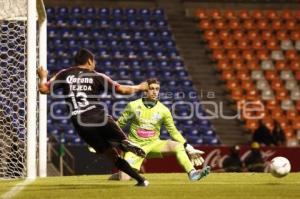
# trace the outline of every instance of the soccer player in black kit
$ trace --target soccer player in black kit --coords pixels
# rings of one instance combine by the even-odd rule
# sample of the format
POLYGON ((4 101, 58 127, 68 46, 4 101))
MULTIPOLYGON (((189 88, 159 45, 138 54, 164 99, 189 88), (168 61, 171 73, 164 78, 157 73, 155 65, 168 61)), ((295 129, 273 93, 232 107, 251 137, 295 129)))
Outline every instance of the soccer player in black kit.
POLYGON ((48 71, 41 67, 38 68, 39 84, 39 91, 44 94, 52 93, 57 89, 63 89, 63 97, 69 106, 72 122, 80 137, 89 145, 94 148, 97 152, 106 154, 113 162, 117 168, 126 173, 133 178, 137 180, 136 186, 148 186, 149 182, 141 176, 123 159, 119 155, 117 149, 121 149, 123 151, 130 151, 140 156, 145 156, 145 152, 138 146, 128 140, 127 137, 110 115, 108 115, 103 107, 103 101, 101 104, 101 93, 108 91, 112 92, 115 91, 119 94, 132 94, 140 91, 144 91, 148 88, 148 84, 144 82, 138 85, 130 86, 119 84, 104 74, 95 71, 95 61, 94 56, 88 49, 81 49, 75 56, 75 60, 76 66, 61 70, 57 73, 48 81, 47 80, 48 71))

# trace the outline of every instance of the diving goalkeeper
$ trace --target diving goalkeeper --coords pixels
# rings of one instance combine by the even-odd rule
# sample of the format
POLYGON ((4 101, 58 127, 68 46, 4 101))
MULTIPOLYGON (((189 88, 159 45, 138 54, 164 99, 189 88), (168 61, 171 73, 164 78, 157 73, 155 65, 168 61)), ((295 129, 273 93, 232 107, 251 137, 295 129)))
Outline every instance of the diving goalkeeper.
MULTIPOLYGON (((173 118, 169 109, 158 100, 158 98, 160 87, 160 83, 155 79, 147 79, 148 89, 146 92, 146 97, 138 99, 127 104, 126 108, 120 117, 117 122, 121 128, 125 128, 129 124, 130 128, 128 136, 129 140, 137 144, 145 151, 147 158, 156 157, 162 157, 168 155, 175 155, 179 164, 183 167, 191 181, 196 181, 208 175, 210 171, 209 165, 201 170, 196 170, 194 166, 201 166, 205 160, 201 156, 204 152, 193 148, 192 146, 188 144, 181 134, 177 129, 174 124, 173 118), (161 125, 164 125, 171 136, 173 140, 163 140, 159 139, 161 125)), ((133 168, 139 171, 144 159, 131 152, 126 152, 124 158, 133 168)), ((109 178, 112 180, 127 180, 131 178, 128 175, 122 172, 114 174, 109 178)))

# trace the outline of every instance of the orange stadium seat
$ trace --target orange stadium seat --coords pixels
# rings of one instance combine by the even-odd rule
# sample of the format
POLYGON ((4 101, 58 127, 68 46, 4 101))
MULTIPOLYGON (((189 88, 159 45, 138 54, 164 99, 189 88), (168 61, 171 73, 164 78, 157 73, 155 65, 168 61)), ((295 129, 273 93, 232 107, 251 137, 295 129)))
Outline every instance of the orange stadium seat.
POLYGON ((224 30, 228 28, 226 21, 222 19, 217 19, 216 21, 215 19, 214 25, 215 29, 220 30, 224 30))
POLYGON ((292 19, 293 17, 293 15, 291 11, 289 10, 284 10, 280 13, 280 17, 283 19, 287 20, 288 19, 292 19))
POLYGON ((245 37, 246 35, 244 31, 239 29, 238 30, 234 30, 233 33, 233 38, 238 41, 241 41, 242 39, 242 41, 246 39, 245 37))
POLYGON ((286 60, 277 60, 275 63, 275 68, 278 70, 282 70, 289 69, 289 65, 286 60))
POLYGON ((292 125, 293 129, 298 130, 300 130, 300 117, 298 116, 293 118, 292 119, 292 125))
POLYGON ((228 80, 226 84, 226 87, 230 90, 236 89, 240 89, 240 86, 239 81, 232 79, 234 80, 228 80))
POLYGON ((263 19, 264 18, 264 14, 263 13, 261 10, 254 10, 253 9, 252 14, 251 16, 255 19, 257 20, 258 19, 263 19))
POLYGON ((266 30, 270 28, 270 26, 267 19, 259 19, 257 22, 257 28, 261 30, 266 30))
POLYGON ((260 69, 260 64, 259 66, 258 60, 247 60, 246 65, 249 70, 255 70, 260 69))
POLYGON ((263 49, 264 47, 264 42, 260 39, 254 39, 252 42, 252 48, 255 49, 263 49))
POLYGON ((242 70, 237 71, 236 76, 237 79, 241 80, 245 80, 250 79, 249 71, 246 69, 242 70))
POLYGON ((243 28, 248 29, 246 30, 256 29, 256 25, 254 20, 252 19, 245 19, 243 23, 243 28))
POLYGON ((298 31, 296 30, 300 27, 299 26, 295 20, 292 19, 285 22, 285 28, 288 30, 295 30, 298 31))
POLYGON ((231 98, 236 101, 240 101, 244 99, 243 90, 240 88, 238 88, 231 91, 231 98))
POLYGON ((224 41, 224 45, 223 45, 225 49, 229 50, 232 49, 236 49, 236 47, 235 40, 231 39, 228 39, 224 41))
POLYGON ((223 47, 222 42, 220 40, 216 39, 211 39, 210 41, 209 39, 208 46, 209 44, 209 48, 214 49, 222 49, 223 47))
POLYGON ((279 89, 281 90, 277 90, 276 93, 276 99, 281 101, 284 100, 288 99, 289 97, 288 93, 286 89, 279 89))
POLYGON ((269 54, 270 54, 268 50, 264 49, 260 50, 258 50, 256 51, 256 55, 259 60, 267 60, 271 57, 270 56, 269 54))
POLYGON ((228 58, 225 56, 224 50, 213 50, 213 58, 216 60, 228 58))
POLYGON ((282 90, 284 87, 284 85, 282 81, 280 80, 282 79, 273 79, 271 82, 271 88, 276 91, 278 90, 282 90))
POLYGON ((234 70, 223 70, 222 73, 221 78, 224 80, 230 80, 235 79, 235 75, 233 71, 234 70))
POLYGON ((288 30, 279 30, 277 31, 276 32, 276 38, 279 40, 285 40, 289 39, 289 35, 287 31, 288 30))
POLYGON ((267 100, 265 103, 266 108, 269 110, 275 109, 280 106, 279 105, 279 104, 277 100, 275 99, 271 100, 267 100))
POLYGON ((239 18, 244 19, 249 19, 250 18, 250 14, 249 14, 248 10, 240 10, 238 13, 239 18))
POLYGON ((287 109, 286 114, 287 119, 292 120, 298 116, 298 111, 295 109, 290 109, 292 110, 288 110, 287 109))
POLYGON ((214 19, 221 19, 222 18, 222 14, 220 10, 211 10, 209 14, 210 14, 210 16, 214 19))
POLYGON ((278 78, 278 76, 277 71, 273 70, 268 70, 266 71, 265 72, 265 78, 268 80, 272 80, 278 78))
POLYGON ((231 64, 229 60, 227 59, 220 59, 222 60, 218 60, 217 66, 218 70, 224 70, 231 69, 231 64))
POLYGON ((211 21, 207 19, 202 19, 204 20, 201 20, 200 24, 200 28, 204 30, 209 30, 213 29, 213 27, 211 21))
POLYGON ((251 40, 257 40, 261 38, 261 37, 258 31, 256 30, 248 30, 247 35, 248 39, 251 40))
POLYGON ((236 13, 232 10, 226 10, 223 15, 226 19, 235 19, 236 17, 236 13))
POLYGON ((300 81, 300 70, 296 70, 295 75, 295 79, 299 81, 300 81))
POLYGON ((269 39, 274 39, 275 38, 273 34, 273 30, 272 32, 269 28, 268 30, 263 30, 261 34, 262 34, 262 39, 266 41, 271 40, 269 39))
POLYGON ((238 39, 238 44, 237 45, 239 49, 249 49, 250 47, 250 42, 248 40, 244 39, 240 39, 239 41, 238 39))
POLYGON ((241 27, 240 23, 238 19, 230 19, 229 22, 229 26, 228 24, 229 28, 229 29, 234 30, 242 29, 241 28, 241 27))
POLYGON ((274 10, 267 10, 265 13, 266 18, 270 20, 274 19, 278 19, 279 17, 276 11, 274 10))
POLYGON ((295 41, 298 40, 300 40, 300 31, 299 30, 295 30, 291 32, 291 37, 290 38, 295 41))
POLYGON ((281 30, 285 29, 284 23, 279 19, 275 19, 273 20, 272 21, 272 26, 271 24, 272 28, 272 29, 277 30, 281 30))
POLYGON ((208 17, 207 11, 206 10, 198 9, 196 12, 196 17, 200 19, 207 19, 208 17))
POLYGON ((271 117, 276 120, 282 117, 283 113, 282 109, 279 107, 277 107, 271 110, 271 117))
POLYGON ((292 60, 290 64, 290 66, 291 70, 297 71, 295 70, 300 70, 300 60, 292 60))
POLYGON ((255 58, 255 53, 251 50, 242 50, 242 55, 245 60, 254 60, 255 58))
POLYGON ((218 35, 221 40, 226 40, 230 39, 231 35, 229 31, 227 30, 220 30, 218 35))
POLYGON ((227 57, 232 60, 240 58, 240 54, 238 50, 236 50, 230 49, 232 50, 228 50, 227 53, 227 57))
POLYGON ((290 60, 294 60, 299 59, 299 56, 297 51, 295 50, 287 50, 285 53, 285 57, 290 60))
POLYGON ((272 50, 279 50, 280 48, 279 43, 277 39, 273 38, 274 39, 270 39, 268 40, 266 45, 267 49, 272 50))
POLYGON ((255 90, 255 87, 251 79, 245 79, 241 81, 241 87, 245 90, 255 90))
POLYGON ((233 68, 237 70, 244 70, 245 68, 245 64, 243 59, 235 59, 234 61, 233 59, 232 66, 233 68))
POLYGON ((257 90, 253 89, 254 90, 247 90, 246 96, 246 100, 259 100, 260 98, 260 97, 257 90))
POLYGON ((218 36, 215 30, 205 30, 204 33, 204 38, 207 40, 217 39, 218 37, 218 36))
POLYGON ((295 12, 295 16, 294 14, 296 20, 298 20, 299 22, 300 18, 300 10, 296 10, 295 12))

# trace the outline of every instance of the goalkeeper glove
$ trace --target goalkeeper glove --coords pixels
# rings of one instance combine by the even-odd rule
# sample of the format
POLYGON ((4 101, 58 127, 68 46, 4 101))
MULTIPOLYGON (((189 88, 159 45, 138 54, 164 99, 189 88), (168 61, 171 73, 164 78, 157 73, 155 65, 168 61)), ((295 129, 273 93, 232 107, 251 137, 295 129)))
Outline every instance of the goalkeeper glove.
POLYGON ((187 153, 191 161, 194 166, 201 166, 204 162, 204 160, 202 156, 205 152, 202 151, 194 148, 194 147, 189 144, 186 143, 184 146, 185 146, 186 153, 187 153))

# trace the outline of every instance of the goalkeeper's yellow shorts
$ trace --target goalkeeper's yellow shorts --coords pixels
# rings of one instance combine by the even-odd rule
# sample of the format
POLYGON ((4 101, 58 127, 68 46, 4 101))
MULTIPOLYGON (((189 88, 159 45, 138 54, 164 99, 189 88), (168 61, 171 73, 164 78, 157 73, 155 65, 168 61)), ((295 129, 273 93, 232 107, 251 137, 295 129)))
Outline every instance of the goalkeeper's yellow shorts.
MULTIPOLYGON (((161 158, 163 157, 161 152, 163 148, 167 145, 168 140, 163 140, 157 139, 159 140, 151 141, 152 142, 142 144, 138 143, 141 148, 145 151, 147 160, 148 159, 151 158, 161 158)), ((138 156, 131 152, 126 152, 124 156, 124 158, 130 165, 132 167, 135 169, 140 170, 142 164, 144 160, 145 159, 139 156, 138 156)))

